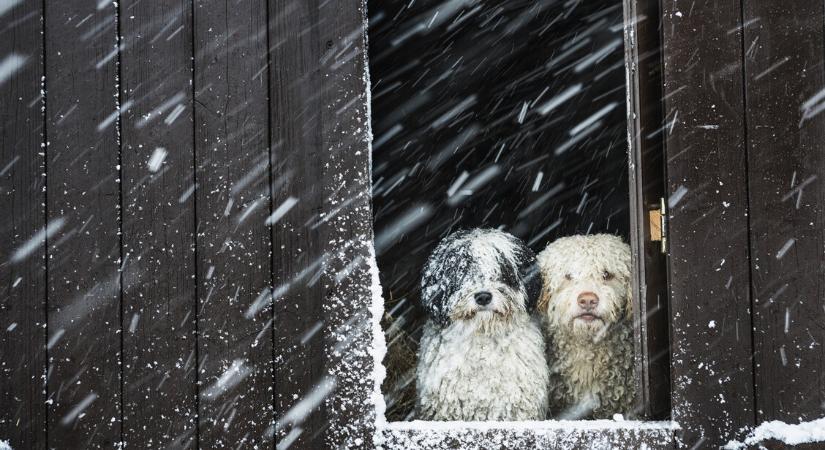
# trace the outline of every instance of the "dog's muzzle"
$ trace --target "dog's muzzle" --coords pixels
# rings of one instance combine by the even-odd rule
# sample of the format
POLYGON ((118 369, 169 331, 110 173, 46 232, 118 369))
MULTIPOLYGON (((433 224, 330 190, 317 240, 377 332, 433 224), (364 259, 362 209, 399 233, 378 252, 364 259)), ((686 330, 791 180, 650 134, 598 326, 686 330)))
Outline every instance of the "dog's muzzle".
POLYGON ((576 319, 580 319, 587 322, 591 322, 597 319, 601 319, 599 315, 595 313, 595 311, 599 303, 599 297, 593 292, 581 292, 576 300, 579 307, 583 312, 575 317, 576 319))

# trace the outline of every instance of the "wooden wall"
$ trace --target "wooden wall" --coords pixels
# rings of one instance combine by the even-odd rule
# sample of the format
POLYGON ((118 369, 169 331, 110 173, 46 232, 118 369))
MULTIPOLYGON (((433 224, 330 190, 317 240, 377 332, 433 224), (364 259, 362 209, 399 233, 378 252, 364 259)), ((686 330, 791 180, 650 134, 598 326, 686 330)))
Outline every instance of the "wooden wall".
MULTIPOLYGON (((368 301, 372 279, 368 271, 370 230, 368 129, 363 29, 364 5, 360 0, 120 1, 45 0, 0 3, 0 229, 0 439, 9 439, 14 449, 137 447, 211 448, 274 447, 277 441, 299 448, 368 445, 373 417, 368 301)), ((664 137, 670 217, 670 246, 672 417, 683 425, 682 445, 706 448, 736 436, 741 427, 773 419, 796 421, 822 416, 825 399, 825 247, 825 198, 823 28, 823 5, 766 0, 755 2, 662 0, 661 18, 664 137)))
MULTIPOLYGON (((286 0, 223 2, 208 0, 45 1, 0 2, 0 203, 3 235, 0 245, 0 440, 9 440, 14 449, 109 448, 122 444, 135 448, 274 448, 277 441, 295 448, 324 448, 337 428, 321 406, 336 384, 327 376, 341 363, 328 358, 341 317, 323 310, 324 300, 334 292, 327 270, 342 270, 323 243, 341 238, 324 212, 342 208, 337 196, 353 192, 324 178, 355 166, 368 170, 364 23, 365 11, 361 1, 286 0), (342 157, 333 171, 333 152, 361 154, 363 159, 342 157)), ((368 197, 349 203, 368 215, 359 221, 369 225, 368 197)), ((349 180, 370 179, 363 169, 349 180)), ((354 185, 364 192, 367 180, 354 185)))
POLYGON ((670 267, 672 322, 673 418, 686 426, 682 445, 705 448, 725 443, 743 427, 771 420, 794 422, 825 416, 825 241, 825 189, 822 178, 825 174, 825 115, 820 114, 825 80, 823 69, 824 13, 822 5, 807 2, 715 0, 691 2, 664 0, 662 4, 664 123, 670 215, 670 267))

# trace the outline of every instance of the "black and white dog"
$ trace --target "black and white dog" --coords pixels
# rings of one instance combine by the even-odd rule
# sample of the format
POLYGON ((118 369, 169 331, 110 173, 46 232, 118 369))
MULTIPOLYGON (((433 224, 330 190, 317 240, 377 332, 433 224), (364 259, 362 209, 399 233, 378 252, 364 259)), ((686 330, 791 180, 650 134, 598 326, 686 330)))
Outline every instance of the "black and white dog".
POLYGON ((535 254, 517 238, 504 232, 490 229, 474 229, 455 233, 445 238, 432 253, 423 272, 421 288, 421 302, 428 315, 420 345, 417 370, 416 416, 422 420, 500 421, 505 420, 544 420, 548 406, 548 367, 544 339, 537 319, 532 316, 542 289, 542 279, 538 272, 535 254))

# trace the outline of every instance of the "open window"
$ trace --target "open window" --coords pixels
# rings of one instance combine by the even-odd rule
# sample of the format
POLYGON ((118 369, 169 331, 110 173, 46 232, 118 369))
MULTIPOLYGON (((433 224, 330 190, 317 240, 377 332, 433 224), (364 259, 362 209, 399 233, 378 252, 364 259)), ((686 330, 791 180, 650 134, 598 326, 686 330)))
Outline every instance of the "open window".
MULTIPOLYGON (((668 297, 665 264, 664 166, 661 129, 643 129, 639 123, 661 123, 661 98, 658 1, 609 0, 595 2, 429 1, 369 2, 369 59, 372 86, 373 168, 373 209, 376 253, 385 310, 381 322, 387 346, 383 392, 387 434, 399 444, 460 428, 448 422, 416 422, 415 401, 417 353, 426 316, 420 305, 420 277, 428 256, 441 239, 458 229, 497 228, 515 235, 537 253, 562 235, 607 233, 618 236, 632 247, 633 346, 636 394, 631 415, 639 421, 560 426, 553 421, 529 427, 505 422, 486 424, 526 443, 550 439, 631 439, 628 430, 648 429, 639 442, 654 443, 671 439, 671 429, 653 421, 670 418, 668 297), (539 439, 536 428, 545 430, 539 439)), ((477 439, 484 428, 464 428, 459 439, 477 439)))

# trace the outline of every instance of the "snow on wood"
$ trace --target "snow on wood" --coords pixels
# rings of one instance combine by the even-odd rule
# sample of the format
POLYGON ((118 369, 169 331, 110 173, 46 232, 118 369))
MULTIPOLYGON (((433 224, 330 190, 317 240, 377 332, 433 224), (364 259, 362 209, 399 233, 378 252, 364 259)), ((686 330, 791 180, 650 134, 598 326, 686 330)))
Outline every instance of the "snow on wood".
POLYGON ((744 441, 730 441, 724 448, 728 450, 733 450, 746 448, 749 446, 756 445, 769 440, 776 440, 791 445, 796 445, 808 443, 825 442, 825 418, 821 418, 816 420, 794 424, 790 424, 780 421, 774 421, 764 422, 748 434, 744 441))

